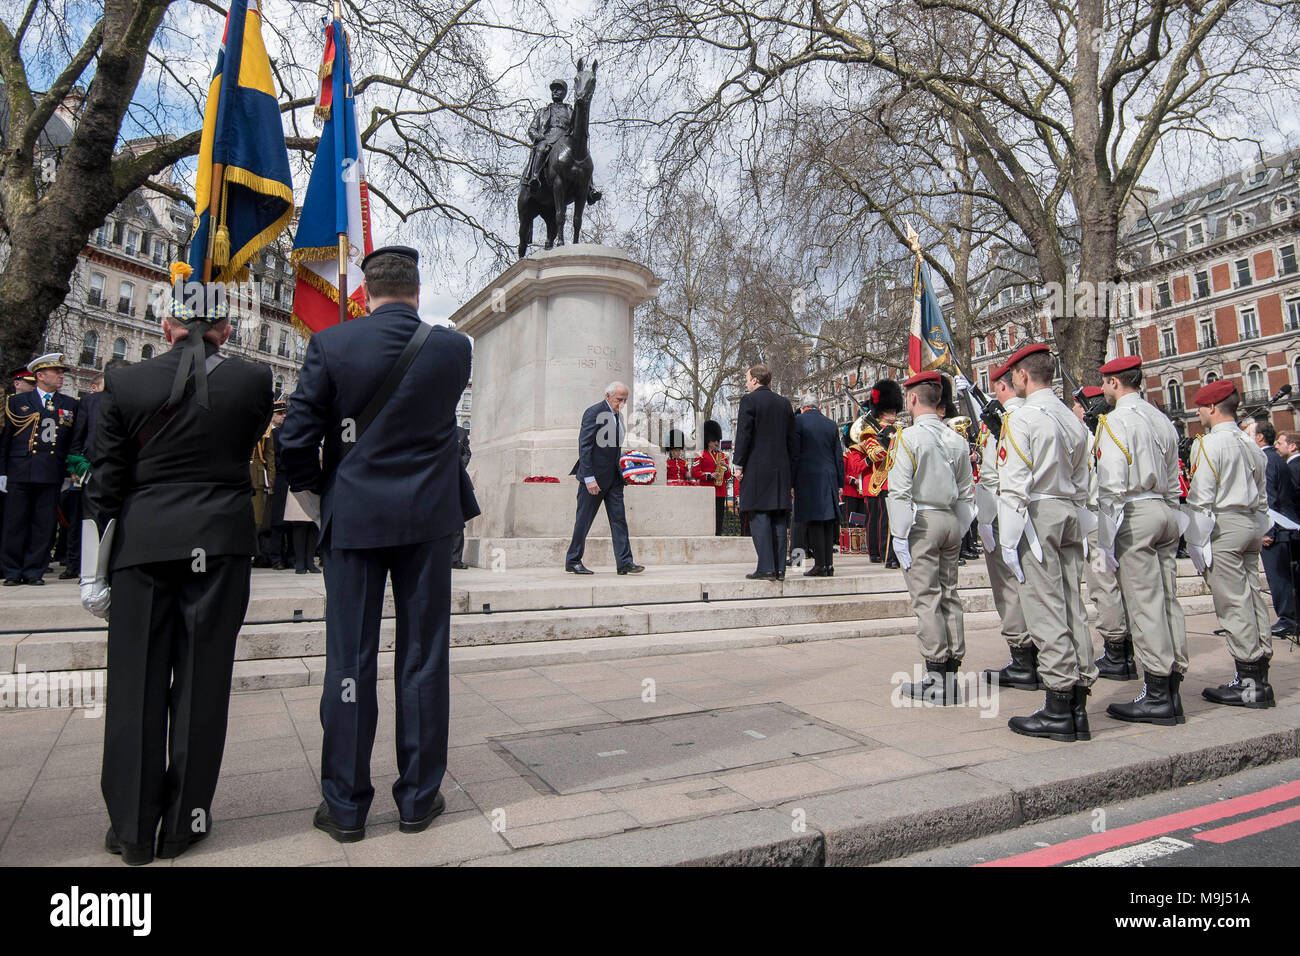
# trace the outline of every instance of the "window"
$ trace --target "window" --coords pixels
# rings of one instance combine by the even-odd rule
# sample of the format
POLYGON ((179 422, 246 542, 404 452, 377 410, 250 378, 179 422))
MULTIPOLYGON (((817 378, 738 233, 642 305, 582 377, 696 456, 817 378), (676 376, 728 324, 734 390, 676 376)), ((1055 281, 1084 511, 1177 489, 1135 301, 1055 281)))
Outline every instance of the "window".
POLYGON ((152 345, 145 344, 141 350, 141 360, 143 361, 151 359, 154 355, 154 349, 152 345))
POLYGON ((282 397, 284 393, 284 382, 282 377, 278 376, 274 380, 274 396, 278 398, 282 397))
POLYGON ((1166 281, 1158 283, 1157 290, 1158 303, 1160 308, 1168 308, 1172 302, 1169 283, 1166 281))
POLYGON ((983 337, 977 337, 975 340, 975 348, 977 356, 984 356, 986 353, 986 345, 983 337))
POLYGON ((84 334, 81 352, 78 364, 85 367, 97 367, 97 355, 98 335, 93 331, 89 330, 84 334))
POLYGON ((1286 329, 1290 331, 1300 330, 1300 298, 1291 298, 1286 301, 1286 329))
POLYGON ((270 352, 270 327, 264 322, 259 326, 258 347, 259 351, 270 352))
POLYGON ((94 235, 94 242, 102 246, 110 244, 112 240, 112 225, 105 221, 96 231, 94 235))
POLYGON ((979 378, 980 389, 987 394, 989 391, 988 372, 987 368, 980 371, 979 378))
POLYGON ((1205 384, 1210 384, 1217 380, 1218 380, 1219 376, 1215 372, 1211 372, 1206 375, 1205 384))
POLYGON ((166 287, 159 283, 155 283, 151 288, 147 298, 145 317, 146 321, 156 321, 164 312, 163 300, 166 287))
POLYGON ((1266 378, 1263 369, 1258 365, 1251 365, 1246 374, 1246 393, 1242 400, 1248 404, 1254 404, 1268 399, 1266 378))
POLYGON ((118 337, 114 342, 113 347, 113 359, 118 360, 126 360, 127 342, 125 338, 118 337))
POLYGON ((1005 351, 1009 349, 1009 343, 1006 330, 998 330, 997 337, 997 346, 999 351, 1005 351))
POLYGON ((121 245, 123 239, 124 227, 120 221, 113 224, 113 232, 112 245, 121 245))
POLYGON ((289 353, 288 346, 288 335, 287 331, 282 330, 279 337, 279 342, 277 352, 278 356, 288 357, 289 353))
POLYGON ((1272 206, 1273 214, 1275 218, 1285 218, 1290 211, 1290 204, 1288 199, 1284 196, 1278 196, 1275 200, 1272 206))
POLYGON ((1187 243, 1189 247, 1201 245, 1204 241, 1204 222, 1196 222, 1188 225, 1187 236, 1187 243))
POLYGON ((1242 308, 1241 315, 1242 339, 1252 339, 1260 337, 1260 333, 1257 314, 1255 308, 1242 308))
POLYGON ((127 254, 134 255, 141 249, 142 235, 137 229, 128 229, 126 233, 126 241, 124 246, 124 250, 127 254))
POLYGON ((91 273, 89 281, 89 287, 87 295, 87 304, 98 307, 103 306, 104 302, 105 276, 99 273, 91 273))
POLYGON ((1295 382, 1297 386, 1300 386, 1300 357, 1297 357, 1293 364, 1293 370, 1295 378, 1295 382))
POLYGON ((1210 287, 1209 274, 1207 270, 1202 270, 1195 273, 1196 298, 1207 298, 1210 294, 1210 287))
POLYGON ((1280 248, 1280 257, 1281 263, 1280 274, 1285 275, 1293 274, 1297 272, 1297 263, 1296 248, 1295 244, 1288 244, 1280 248))
POLYGON ((119 287, 119 298, 117 310, 120 314, 130 315, 133 311, 134 285, 130 282, 122 281, 119 287))
POLYGON ((1140 344, 1138 336, 1130 336, 1125 339, 1126 351, 1126 355, 1131 356, 1140 356, 1140 344))
POLYGON ((1184 201, 1175 204, 1170 211, 1170 216, 1174 217, 1182 214, 1187 207, 1188 203, 1184 201))
POLYGON ((1217 346, 1217 338, 1215 326, 1213 318, 1206 318, 1201 320, 1198 325, 1198 347, 1201 349, 1213 348, 1217 346))
POLYGON ((1235 268, 1237 279, 1237 287, 1245 287, 1252 284, 1252 280, 1249 259, 1245 258, 1235 261, 1235 268))
POLYGON ((153 241, 153 250, 152 259, 155 264, 159 265, 163 264, 166 253, 166 244, 164 240, 156 237, 153 241))
POLYGON ((1161 356, 1166 357, 1173 356, 1177 353, 1175 334, 1173 328, 1166 328, 1161 330, 1161 356))
POLYGON ((1166 384, 1166 406, 1168 411, 1173 412, 1180 412, 1184 409, 1183 391, 1180 383, 1175 379, 1170 379, 1166 384))

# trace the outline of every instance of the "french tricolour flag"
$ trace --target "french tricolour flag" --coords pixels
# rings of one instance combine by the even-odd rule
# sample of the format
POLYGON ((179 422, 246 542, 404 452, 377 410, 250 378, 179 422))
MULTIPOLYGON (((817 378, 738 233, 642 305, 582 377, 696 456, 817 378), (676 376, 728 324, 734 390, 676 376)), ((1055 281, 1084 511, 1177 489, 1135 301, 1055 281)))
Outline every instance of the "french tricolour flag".
POLYGON ((346 290, 348 319, 366 314, 359 261, 373 249, 368 196, 355 113, 347 39, 341 23, 337 18, 325 27, 326 46, 319 73, 322 81, 315 115, 324 122, 291 256, 297 275, 293 311, 294 325, 307 336, 339 321, 339 234, 345 232, 349 241, 346 290))

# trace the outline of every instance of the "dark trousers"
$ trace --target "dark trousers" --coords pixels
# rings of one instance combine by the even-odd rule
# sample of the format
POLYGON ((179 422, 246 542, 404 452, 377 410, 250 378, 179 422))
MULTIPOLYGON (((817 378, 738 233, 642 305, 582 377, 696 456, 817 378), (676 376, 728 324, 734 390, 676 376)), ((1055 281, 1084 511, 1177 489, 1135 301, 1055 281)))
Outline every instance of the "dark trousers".
POLYGON ((50 549, 53 536, 60 485, 9 481, 6 499, 3 545, 0 555, 0 563, 5 579, 16 580, 22 578, 33 580, 43 576, 48 565, 50 549))
POLYGON ((247 556, 207 556, 205 571, 194 571, 191 559, 156 563, 115 570, 112 575, 112 607, 109 621, 105 726, 101 788, 115 833, 125 843, 150 843, 161 820, 163 839, 177 843, 207 830, 224 747, 236 639, 250 598, 250 561, 247 556))
POLYGON ((292 522, 287 526, 291 529, 292 545, 296 570, 309 570, 315 567, 315 557, 318 539, 318 530, 315 522, 307 521, 305 522, 292 522))
POLYGON ((882 517, 885 510, 883 496, 863 498, 866 517, 865 532, 866 549, 870 557, 880 560, 884 559, 884 545, 882 530, 882 517))
POLYGON ((726 513, 726 497, 715 497, 715 536, 722 536, 724 528, 724 521, 726 513))
POLYGON ((80 489, 74 489, 65 496, 64 515, 69 524, 66 530, 66 550, 63 562, 67 570, 76 574, 80 574, 81 552, 81 527, 83 515, 82 502, 82 493, 80 489))
POLYGON ((814 558, 814 566, 828 568, 833 567, 833 547, 838 531, 838 522, 833 519, 822 521, 812 521, 805 523, 805 533, 808 551, 814 558))
POLYGON ((783 574, 786 566, 788 511, 755 511, 748 514, 750 531, 757 555, 757 564, 756 573, 765 574, 783 574))
POLYGON ((292 546, 289 541, 291 534, 291 525, 287 523, 272 524, 267 550, 267 554, 273 566, 283 566, 288 558, 288 552, 292 546))
POLYGON ((453 543, 451 557, 451 563, 454 565, 463 563, 463 555, 465 540, 463 529, 453 535, 453 543))
POLYGON ((1270 546, 1260 548, 1261 559, 1269 586, 1273 606, 1279 622, 1293 626, 1297 624, 1297 612, 1292 573, 1291 550, 1290 541, 1279 538, 1270 546))
POLYGON ((402 819, 420 819, 430 811, 446 772, 449 710, 449 629, 451 584, 450 563, 452 535, 417 543, 378 549, 329 549, 325 556, 327 655, 320 711, 323 730, 322 794, 336 820, 346 828, 364 824, 374 796, 369 769, 378 718, 377 667, 380 625, 386 580, 391 572, 396 615, 395 639, 396 750, 399 776, 391 789, 402 819))
POLYGON ((602 503, 605 507, 611 530, 612 542, 617 566, 622 567, 634 564, 624 508, 624 487, 620 478, 614 480, 610 487, 601 489, 598 494, 591 494, 583 481, 579 480, 578 485, 576 514, 573 534, 566 558, 566 566, 580 562, 584 554, 586 538, 592 523, 602 503))

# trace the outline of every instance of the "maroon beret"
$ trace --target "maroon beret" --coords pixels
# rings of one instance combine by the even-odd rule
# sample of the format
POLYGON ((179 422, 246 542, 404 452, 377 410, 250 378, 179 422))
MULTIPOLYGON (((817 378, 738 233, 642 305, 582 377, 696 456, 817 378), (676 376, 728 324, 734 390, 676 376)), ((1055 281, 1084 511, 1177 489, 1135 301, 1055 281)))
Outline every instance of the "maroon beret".
POLYGON ((1231 380, 1221 379, 1202 387, 1195 394, 1194 401, 1197 406, 1212 406, 1220 403, 1237 390, 1235 385, 1231 380))
POLYGON ((933 382, 940 385, 942 380, 939 372, 935 371, 924 371, 912 376, 903 383, 903 387, 907 388, 927 382, 933 382))
POLYGON ((1015 364, 1030 355, 1040 352, 1050 352, 1049 346, 1044 343, 1034 343, 1022 347, 1011 355, 1004 364, 996 368, 990 372, 990 381, 996 381, 1008 373, 1015 364))
POLYGON ((1098 386, 1084 386, 1081 390, 1084 397, 1090 399, 1098 397, 1103 394, 1103 389, 1098 386))
POLYGON ((1113 375, 1141 367, 1142 363, 1140 356, 1124 356, 1115 359, 1103 365, 1099 369, 1099 373, 1104 376, 1113 375))

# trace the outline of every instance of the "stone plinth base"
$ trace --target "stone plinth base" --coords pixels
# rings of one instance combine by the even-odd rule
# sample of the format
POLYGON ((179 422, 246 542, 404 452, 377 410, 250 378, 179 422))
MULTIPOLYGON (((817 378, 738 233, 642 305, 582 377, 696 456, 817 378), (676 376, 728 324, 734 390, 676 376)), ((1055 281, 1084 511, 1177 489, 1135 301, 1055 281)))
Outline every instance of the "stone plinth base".
MULTIPOLYGON (((756 553, 749 537, 675 536, 632 536, 631 542, 633 556, 637 563, 648 566, 684 564, 693 565, 752 563, 756 561, 756 553)), ((515 537, 480 538, 467 537, 463 560, 471 566, 506 571, 519 568, 540 567, 562 569, 570 538, 567 532, 564 536, 527 538, 515 537)), ((608 525, 602 515, 598 516, 592 530, 603 534, 589 534, 582 563, 590 568, 613 568, 615 563, 608 525)))

